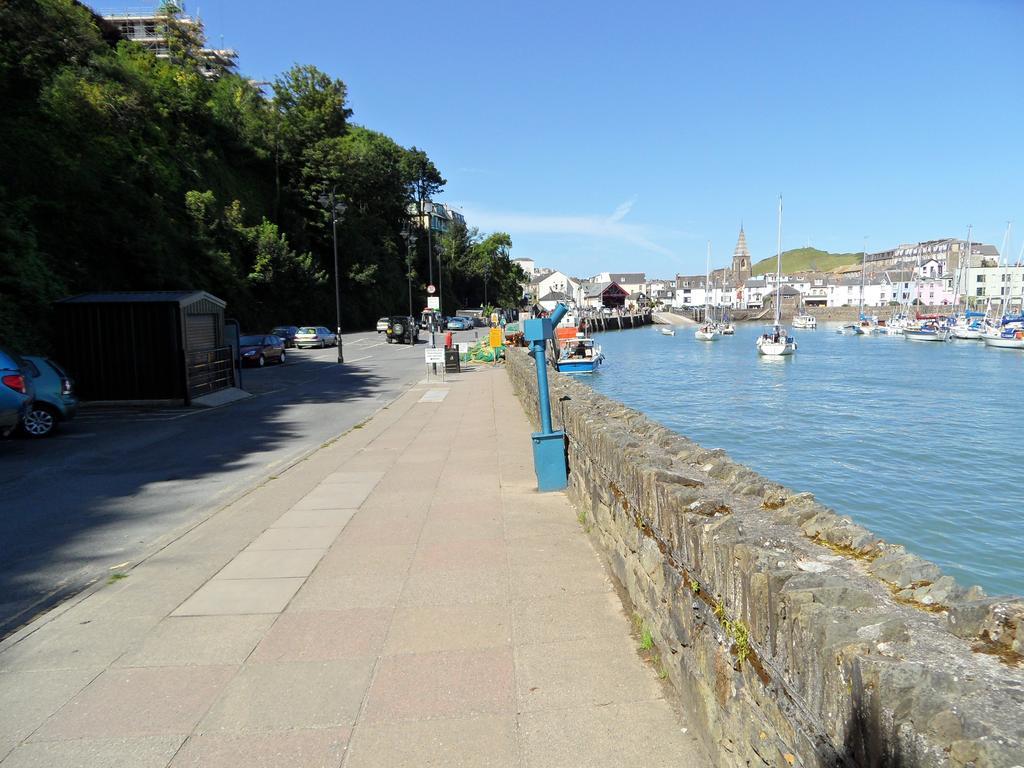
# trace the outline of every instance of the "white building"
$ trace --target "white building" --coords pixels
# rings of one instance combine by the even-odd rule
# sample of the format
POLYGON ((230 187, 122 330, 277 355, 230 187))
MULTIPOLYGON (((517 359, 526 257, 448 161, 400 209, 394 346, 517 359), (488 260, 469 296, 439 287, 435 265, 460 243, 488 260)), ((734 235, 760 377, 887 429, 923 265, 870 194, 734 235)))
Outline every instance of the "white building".
POLYGON ((615 283, 630 294, 638 292, 647 293, 647 282, 645 273, 617 273, 603 272, 590 278, 590 283, 603 283, 610 282, 615 283))
POLYGON ((516 258, 511 260, 513 264, 516 264, 521 267, 528 277, 532 278, 535 274, 536 269, 535 260, 528 258, 516 258))
MULTIPOLYGON (((157 10, 149 11, 129 11, 104 13, 102 17, 116 27, 123 37, 141 44, 159 58, 170 58, 170 47, 168 37, 168 23, 177 24, 190 30, 202 40, 203 34, 203 26, 201 21, 193 17, 182 15, 175 15, 169 20, 168 15, 157 10)), ((205 60, 200 66, 203 75, 209 78, 216 78, 222 73, 235 67, 238 54, 234 49, 223 49, 203 48, 198 52, 205 60)))
POLYGON ((581 281, 556 270, 538 279, 535 283, 531 283, 531 288, 539 300, 553 293, 563 294, 570 299, 577 305, 582 305, 583 286, 581 281))

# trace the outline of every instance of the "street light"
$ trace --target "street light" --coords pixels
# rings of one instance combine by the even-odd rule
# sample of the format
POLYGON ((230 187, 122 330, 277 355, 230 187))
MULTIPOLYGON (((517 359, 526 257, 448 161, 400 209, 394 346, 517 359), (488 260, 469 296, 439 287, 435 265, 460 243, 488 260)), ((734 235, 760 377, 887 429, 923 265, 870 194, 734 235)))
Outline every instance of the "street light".
POLYGON ((414 232, 409 229, 408 224, 404 224, 400 234, 406 242, 407 252, 407 269, 408 291, 408 297, 409 317, 413 318, 412 301, 412 288, 411 284, 412 270, 412 250, 415 244, 417 238, 414 232))
POLYGON ((331 216, 332 225, 333 245, 335 289, 336 317, 337 363, 343 363, 343 344, 341 334, 340 287, 338 253, 337 226, 343 219, 347 206, 343 201, 336 199, 335 188, 332 187, 330 195, 321 194, 318 199, 321 205, 325 207, 331 216))

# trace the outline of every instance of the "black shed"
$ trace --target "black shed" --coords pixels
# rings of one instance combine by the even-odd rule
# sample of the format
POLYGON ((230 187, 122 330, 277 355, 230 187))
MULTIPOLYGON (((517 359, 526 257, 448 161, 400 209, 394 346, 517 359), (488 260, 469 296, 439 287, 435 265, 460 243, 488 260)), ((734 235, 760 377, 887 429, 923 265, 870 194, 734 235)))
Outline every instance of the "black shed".
POLYGON ((205 291, 122 292, 85 294, 57 301, 59 359, 76 380, 80 396, 88 400, 173 400, 188 403, 195 397, 234 385, 233 355, 224 338, 224 302, 205 291))

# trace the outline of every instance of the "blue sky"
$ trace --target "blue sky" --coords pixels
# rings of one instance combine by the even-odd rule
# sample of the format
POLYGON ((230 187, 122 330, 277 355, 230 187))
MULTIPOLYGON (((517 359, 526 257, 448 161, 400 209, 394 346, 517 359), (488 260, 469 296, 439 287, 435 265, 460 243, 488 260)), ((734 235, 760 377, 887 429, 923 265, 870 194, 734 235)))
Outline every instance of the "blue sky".
POLYGON ((859 251, 867 234, 869 251, 920 239, 964 235, 972 223, 977 239, 1000 245, 1007 220, 1015 220, 1014 261, 1024 235, 1024 0, 939 0, 726 2, 463 2, 313 2, 309 0, 204 0, 187 8, 204 19, 210 41, 238 48, 243 73, 268 80, 295 63, 311 63, 347 83, 355 121, 427 150, 449 182, 442 199, 464 209, 470 223, 485 231, 508 230, 514 241, 513 255, 585 276, 606 269, 668 276, 678 272, 703 272, 705 243, 710 238, 716 263, 730 258, 742 220, 755 259, 775 254, 776 196, 785 196, 783 248, 811 245, 833 251, 859 251))

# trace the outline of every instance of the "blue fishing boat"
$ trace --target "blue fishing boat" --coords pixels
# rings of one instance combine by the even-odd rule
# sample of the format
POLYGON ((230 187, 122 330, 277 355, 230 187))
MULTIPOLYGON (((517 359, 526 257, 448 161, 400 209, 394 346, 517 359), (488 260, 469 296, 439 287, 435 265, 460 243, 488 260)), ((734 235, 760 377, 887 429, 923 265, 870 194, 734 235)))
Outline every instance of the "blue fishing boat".
POLYGON ((575 338, 564 339, 560 340, 558 355, 555 364, 558 372, 576 374, 593 373, 604 360, 604 356, 599 345, 593 340, 580 335, 575 338))

